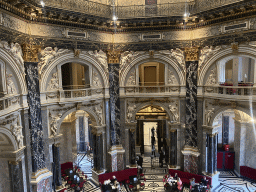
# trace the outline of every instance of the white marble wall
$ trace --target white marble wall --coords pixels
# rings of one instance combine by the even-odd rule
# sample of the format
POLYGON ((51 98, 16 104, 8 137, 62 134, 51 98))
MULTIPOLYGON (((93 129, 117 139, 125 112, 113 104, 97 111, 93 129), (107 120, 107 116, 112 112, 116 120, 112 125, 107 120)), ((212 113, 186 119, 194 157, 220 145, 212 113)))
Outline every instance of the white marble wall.
POLYGON ((73 161, 72 152, 72 145, 71 128, 71 123, 63 123, 62 122, 60 131, 63 136, 62 136, 60 148, 60 162, 61 164, 67 162, 71 162, 73 161))
POLYGON ((1 172, 0 177, 0 191, 3 192, 7 192, 11 191, 10 186, 9 170, 8 165, 8 161, 4 159, 0 159, 0 174, 1 172))
POLYGON ((245 148, 245 157, 246 157, 245 161, 245 165, 252 168, 256 169, 256 130, 255 125, 251 124, 250 123, 247 127, 246 131, 245 148))

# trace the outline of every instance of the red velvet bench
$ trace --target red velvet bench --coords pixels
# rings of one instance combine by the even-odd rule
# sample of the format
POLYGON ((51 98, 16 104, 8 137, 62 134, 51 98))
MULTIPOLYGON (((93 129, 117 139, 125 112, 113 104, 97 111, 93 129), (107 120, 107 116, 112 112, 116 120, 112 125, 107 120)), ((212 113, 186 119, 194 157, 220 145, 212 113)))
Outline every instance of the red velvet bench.
POLYGON ((64 174, 66 169, 73 169, 73 162, 67 162, 62 164, 61 165, 61 173, 64 174))
POLYGON ((128 177, 133 176, 137 176, 137 170, 138 172, 137 168, 129 168, 131 169, 127 169, 120 171, 107 173, 99 175, 99 183, 103 184, 105 180, 111 179, 110 180, 115 176, 118 182, 122 182, 131 179, 128 177))
POLYGON ((256 169, 250 167, 244 166, 240 166, 240 175, 248 178, 254 180, 256 180, 256 169))
MULTIPOLYGON (((199 175, 186 172, 172 169, 169 169, 169 174, 170 172, 171 176, 174 176, 176 172, 179 178, 180 177, 181 180, 183 184, 191 185, 190 184, 190 179, 195 178, 195 182, 198 183, 200 183, 202 178, 204 177, 203 175, 199 175)), ((207 181, 208 179, 208 183, 211 187, 212 183, 212 178, 207 176, 206 177, 207 181)))

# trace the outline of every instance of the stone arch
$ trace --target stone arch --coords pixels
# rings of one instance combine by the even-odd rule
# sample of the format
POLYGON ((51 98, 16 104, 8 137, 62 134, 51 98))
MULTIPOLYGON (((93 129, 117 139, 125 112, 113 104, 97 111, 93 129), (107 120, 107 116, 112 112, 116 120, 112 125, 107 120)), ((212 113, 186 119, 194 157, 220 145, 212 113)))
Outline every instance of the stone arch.
POLYGON ((5 141, 9 141, 10 139, 9 145, 10 143, 12 148, 13 146, 13 151, 15 151, 19 150, 17 141, 16 140, 14 136, 11 132, 11 131, 5 128, 1 127, 0 128, 0 134, 3 138, 4 136, 5 141))
POLYGON ((147 106, 152 106, 150 105, 155 106, 159 106, 163 108, 165 110, 169 120, 171 116, 172 117, 171 113, 167 106, 166 106, 163 104, 159 102, 155 102, 151 103, 149 102, 145 102, 147 103, 140 103, 136 105, 136 110, 134 112, 134 116, 133 114, 132 121, 134 122, 136 121, 135 118, 136 115, 138 111, 139 111, 143 108, 147 106))
POLYGON ((132 68, 133 67, 137 65, 140 65, 147 62, 158 62, 168 66, 169 65, 171 65, 175 70, 179 78, 178 80, 181 86, 184 85, 185 85, 185 77, 183 71, 179 63, 168 56, 163 54, 157 53, 154 54, 154 57, 152 57, 148 54, 144 54, 134 59, 127 65, 122 69, 122 73, 120 75, 120 86, 123 87, 124 87, 126 82, 127 76, 132 68))
MULTIPOLYGON (((89 114, 89 116, 91 119, 93 124, 95 124, 95 126, 100 126, 99 119, 98 117, 93 110, 85 106, 82 106, 78 109, 84 111, 89 114)), ((74 112, 78 110, 77 108, 72 108, 72 109, 65 111, 62 115, 58 123, 57 130, 57 136, 60 132, 60 127, 62 123, 65 118, 65 117, 74 112)))
POLYGON ((243 45, 241 45, 235 53, 232 49, 233 48, 230 48, 222 49, 215 54, 210 57, 206 62, 207 63, 202 63, 203 66, 199 75, 198 80, 198 86, 203 86, 205 81, 206 75, 208 71, 211 67, 214 64, 218 61, 220 61, 223 59, 227 60, 227 61, 235 57, 243 56, 252 58, 253 59, 256 61, 256 51, 255 47, 243 45))
POLYGON ((214 111, 214 112, 210 121, 209 125, 212 126, 214 121, 215 121, 216 117, 218 117, 219 114, 227 110, 236 110, 244 113, 248 115, 248 116, 252 116, 250 115, 250 111, 249 109, 245 109, 240 107, 233 108, 229 106, 225 106, 227 107, 221 107, 214 111))
POLYGON ((78 56, 80 57, 75 57, 73 52, 71 52, 66 54, 65 54, 58 57, 53 60, 49 63, 48 63, 47 67, 43 73, 41 77, 40 87, 42 92, 46 91, 47 87, 47 81, 49 76, 54 68, 59 65, 63 65, 67 63, 71 63, 73 62, 78 63, 83 65, 94 66, 99 72, 103 81, 104 86, 102 87, 108 87, 108 74, 105 70, 105 69, 101 64, 101 63, 94 58, 86 54, 82 53, 78 56))
POLYGON ((0 49, 0 58, 4 63, 10 67, 13 73, 15 80, 16 78, 18 92, 20 94, 26 94, 27 92, 27 88, 25 80, 24 69, 24 63, 20 64, 17 63, 16 59, 14 59, 12 55, 11 55, 5 50, 1 48, 0 49))

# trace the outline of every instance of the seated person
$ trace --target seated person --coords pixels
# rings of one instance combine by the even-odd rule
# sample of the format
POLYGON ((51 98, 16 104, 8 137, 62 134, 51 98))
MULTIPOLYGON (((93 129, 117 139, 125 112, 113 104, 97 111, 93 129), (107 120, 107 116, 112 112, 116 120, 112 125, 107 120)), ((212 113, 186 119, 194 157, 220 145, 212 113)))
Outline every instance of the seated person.
POLYGON ((172 182, 173 178, 170 173, 169 175, 168 173, 166 180, 168 183, 172 182))
POLYGON ((177 172, 176 174, 175 172, 174 179, 176 179, 177 181, 178 176, 177 172))
POLYGON ((116 183, 114 182, 117 181, 116 176, 113 176, 111 180, 111 184, 112 184, 116 183))
POLYGON ((195 186, 195 178, 192 178, 190 181, 190 186, 193 187, 195 186))
POLYGON ((206 176, 203 176, 203 178, 201 178, 201 183, 205 186, 207 186, 208 182, 208 179, 207 181, 206 176))
POLYGON ((180 178, 178 176, 177 181, 177 189, 180 191, 182 191, 182 182, 180 178))

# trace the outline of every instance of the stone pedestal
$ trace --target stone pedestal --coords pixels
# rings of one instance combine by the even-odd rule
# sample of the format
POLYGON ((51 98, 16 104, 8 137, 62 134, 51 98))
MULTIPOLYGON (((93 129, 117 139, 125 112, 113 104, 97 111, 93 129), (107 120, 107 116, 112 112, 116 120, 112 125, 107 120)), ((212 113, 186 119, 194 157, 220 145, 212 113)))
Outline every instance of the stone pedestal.
POLYGON ((111 172, 119 171, 124 170, 124 155, 125 151, 121 145, 117 146, 112 146, 109 152, 108 152, 110 156, 111 160, 111 172))
POLYGON ((195 174, 198 174, 198 158, 200 154, 197 148, 187 147, 186 147, 182 150, 182 154, 184 155, 184 171, 187 172, 195 174))
POLYGON ((23 183, 23 179, 22 166, 22 162, 20 161, 9 161, 9 171, 11 182, 11 191, 14 192, 23 192, 23 187, 24 189, 23 183))
POLYGON ((45 191, 52 191, 52 172, 45 168, 45 169, 40 170, 35 173, 32 173, 31 182, 32 188, 32 192, 45 191))

